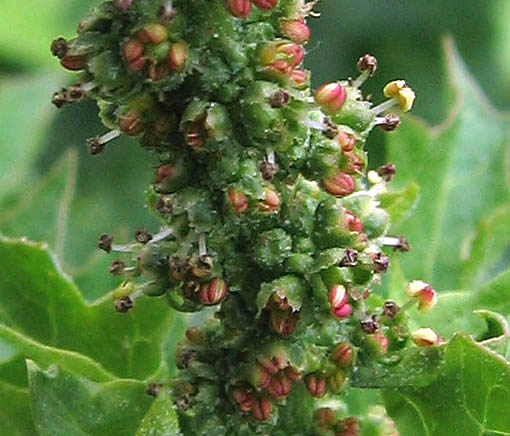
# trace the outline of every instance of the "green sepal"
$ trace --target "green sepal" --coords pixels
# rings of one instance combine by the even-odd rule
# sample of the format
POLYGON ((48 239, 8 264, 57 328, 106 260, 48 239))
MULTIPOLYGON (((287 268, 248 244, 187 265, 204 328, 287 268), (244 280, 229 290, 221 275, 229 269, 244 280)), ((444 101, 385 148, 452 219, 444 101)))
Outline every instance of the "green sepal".
POLYGON ((282 299, 286 297, 293 311, 299 311, 301 308, 307 292, 307 288, 303 280, 294 275, 286 275, 267 283, 263 283, 257 295, 256 303, 257 309, 257 316, 259 316, 273 294, 275 294, 282 299))

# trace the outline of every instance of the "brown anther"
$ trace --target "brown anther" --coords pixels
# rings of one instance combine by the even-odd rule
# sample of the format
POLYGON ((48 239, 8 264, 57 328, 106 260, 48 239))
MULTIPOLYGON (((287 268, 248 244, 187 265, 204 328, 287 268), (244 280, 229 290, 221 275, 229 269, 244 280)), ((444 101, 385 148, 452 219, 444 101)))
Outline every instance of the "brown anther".
POLYGON ((152 240, 153 236, 145 229, 137 229, 135 232, 134 237, 137 243, 146 244, 152 240))
POLYGON ((59 109, 69 103, 69 101, 66 95, 65 94, 65 89, 61 92, 55 92, 52 97, 51 101, 53 105, 54 105, 59 109))
POLYGON ((367 54, 358 59, 357 66, 360 72, 368 71, 370 76, 374 75, 377 69, 377 60, 374 56, 367 54))
POLYGON ((119 313, 126 313, 130 311, 134 306, 134 301, 128 296, 127 296, 115 301, 114 304, 115 310, 119 313))
POLYGON ((399 116, 393 113, 391 113, 386 115, 383 122, 378 125, 380 129, 386 132, 391 132, 395 130, 399 127, 401 123, 400 118, 399 116))
POLYGON ((98 244, 98 248, 108 253, 110 253, 112 249, 113 237, 105 233, 100 236, 98 244))
POLYGON ((109 272, 113 275, 117 276, 122 274, 125 268, 125 263, 121 260, 115 260, 110 267, 109 272))
POLYGON ((394 177, 396 173, 396 168, 394 164, 392 163, 387 163, 378 168, 377 172, 379 176, 381 176, 386 182, 390 182, 394 177))
POLYGON ((270 162, 265 159, 260 162, 259 163, 258 167, 261 172, 262 176, 265 180, 272 180, 276 173, 278 172, 279 168, 277 164, 273 163, 270 162))
POLYGON ((91 155, 96 155, 100 153, 104 150, 105 146, 105 144, 101 142, 99 137, 95 137, 87 139, 86 144, 88 151, 91 155))
POLYGON ((389 257, 385 255, 382 253, 376 253, 371 256, 372 258, 374 271, 377 273, 384 273, 387 271, 389 264, 389 257))
POLYGON ((177 281, 183 281, 190 270, 190 266, 188 260, 178 259, 171 259, 169 262, 170 273, 173 279, 177 281))
POLYGON ((210 274, 213 263, 213 258, 207 255, 203 255, 199 257, 199 258, 196 264, 192 266, 191 270, 192 274, 195 278, 203 278, 210 274))
POLYGON ((149 385, 148 383, 146 390, 146 394, 150 396, 157 397, 160 393, 163 386, 162 384, 154 383, 150 383, 149 385))
POLYGON ((160 196, 155 206, 156 210, 163 215, 171 215, 173 211, 173 208, 171 199, 167 197, 161 196, 160 196))
POLYGON ((324 124, 324 130, 322 131, 323 135, 330 139, 332 139, 336 138, 339 133, 339 128, 337 124, 332 121, 330 117, 325 117, 323 122, 324 124))
POLYGON ((350 249, 346 249, 342 260, 339 264, 340 267, 353 267, 357 265, 358 261, 358 252, 354 250, 350 249))
POLYGON ((290 94, 286 91, 282 89, 280 89, 274 93, 268 98, 268 102, 272 108, 280 108, 286 105, 290 102, 290 94))
POLYGON ((203 123, 199 121, 189 123, 185 126, 184 137, 186 144, 196 151, 200 151, 204 147, 207 137, 203 127, 203 123))
POLYGON ((373 334, 378 331, 379 327, 380 327, 376 319, 376 315, 372 315, 371 317, 364 320, 360 321, 361 328, 363 332, 369 334, 373 334))
POLYGON ((393 247, 394 251, 407 252, 409 251, 411 247, 409 242, 405 237, 401 236, 397 239, 399 240, 399 244, 393 247))
POLYGON ((162 5, 161 6, 158 12, 158 18, 161 23, 167 23, 171 21, 174 16, 175 16, 176 12, 175 8, 173 6, 171 1, 167 1, 162 5))
POLYGON ((64 58, 66 55, 68 51, 68 44, 67 42, 63 37, 59 37, 52 42, 50 49, 52 54, 56 57, 60 59, 64 58))
POLYGON ((392 319, 397 315, 400 310, 399 306, 394 302, 392 301, 385 301, 383 305, 383 315, 388 317, 388 318, 392 319))

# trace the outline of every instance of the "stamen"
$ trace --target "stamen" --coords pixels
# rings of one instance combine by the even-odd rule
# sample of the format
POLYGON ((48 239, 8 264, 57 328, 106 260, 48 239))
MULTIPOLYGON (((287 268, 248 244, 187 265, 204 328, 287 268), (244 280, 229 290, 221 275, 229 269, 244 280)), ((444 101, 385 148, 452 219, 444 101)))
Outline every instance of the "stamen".
POLYGON ((200 257, 205 256, 207 255, 206 238, 205 233, 201 233, 199 237, 199 251, 200 257))
POLYGON ((394 107, 398 105, 398 102, 394 99, 392 98, 374 107, 372 110, 375 114, 379 114, 394 107))

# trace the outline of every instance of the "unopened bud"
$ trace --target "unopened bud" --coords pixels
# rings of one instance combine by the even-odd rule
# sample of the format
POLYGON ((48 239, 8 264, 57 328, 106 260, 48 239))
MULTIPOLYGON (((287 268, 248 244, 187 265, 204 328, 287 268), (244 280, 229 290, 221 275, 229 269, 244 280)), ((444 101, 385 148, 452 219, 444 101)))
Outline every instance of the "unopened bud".
POLYGON ((143 132, 144 126, 140 118, 140 115, 136 111, 132 110, 126 114, 120 117, 119 124, 119 129, 125 134, 129 136, 136 136, 143 132))
POLYGON ((260 366, 269 374, 273 376, 277 374, 280 370, 273 360, 268 358, 268 357, 262 355, 257 357, 257 361, 260 366))
POLYGON ((316 410, 314 415, 314 419, 318 426, 323 429, 328 429, 335 425, 336 421, 335 415, 332 409, 325 407, 316 410))
POLYGON ((284 369, 285 373, 285 374, 288 379, 292 382, 298 382, 298 381, 302 380, 302 374, 295 368, 291 366, 290 366, 284 369))
POLYGON ((98 248, 108 253, 110 253, 112 249, 113 237, 105 233, 100 236, 98 244, 98 248))
POLYGON ((354 136, 341 130, 338 136, 338 140, 344 152, 349 152, 353 150, 356 144, 356 140, 354 136))
POLYGON ((61 65, 65 68, 71 71, 77 71, 82 70, 86 67, 87 55, 72 55, 66 54, 61 60, 61 65))
POLYGON ((265 196, 265 200, 258 205, 261 210, 267 212, 274 212, 279 209, 280 203, 280 199, 277 192, 270 188, 265 188, 264 190, 265 196))
POLYGON ((352 314, 353 310, 351 305, 350 304, 346 304, 343 306, 338 308, 332 309, 332 314, 335 318, 339 320, 343 320, 349 318, 352 314))
POLYGON ((310 36, 310 30, 302 18, 296 20, 291 20, 283 22, 281 29, 283 33, 293 41, 299 44, 305 44, 309 40, 310 36))
POLYGON ((328 377, 327 382, 328 389, 334 394, 338 394, 344 390, 346 383, 346 376, 343 370, 337 370, 334 374, 328 377))
POLYGON ((358 233, 362 233, 363 231, 363 225, 360 219, 360 218, 350 211, 346 209, 344 209, 344 220, 345 224, 349 231, 358 233))
POLYGON ((251 411, 253 417, 258 421, 264 421, 268 420, 271 415, 272 411, 272 403, 267 399, 262 399, 256 402, 255 402, 251 411))
POLYGON ((370 76, 374 75, 377 69, 377 60, 374 56, 367 54, 363 56, 358 60, 357 66, 360 72, 368 71, 370 76))
POLYGON ((339 344, 332 350, 331 355, 332 360, 336 362, 336 364, 342 368, 349 368, 352 364, 354 360, 354 351, 352 347, 348 342, 339 344))
POLYGON ((291 80, 290 84, 295 88, 300 89, 306 86, 307 86, 309 79, 309 75, 310 74, 305 71, 297 69, 293 69, 290 74, 290 78, 291 80))
POLYGON ((424 282, 419 280, 411 281, 406 289, 407 295, 418 300, 418 309, 425 312, 430 310, 436 305, 437 301, 437 296, 435 290, 428 284, 424 282))
POLYGON ((271 10, 277 5, 278 1, 279 0, 252 0, 255 5, 259 8, 266 11, 271 10))
POLYGON ((340 431, 337 436, 360 436, 361 432, 358 420, 354 417, 350 417, 343 420, 339 422, 340 431))
POLYGON ((172 45, 169 51, 168 56, 168 64, 171 70, 175 72, 182 72, 185 68, 187 62, 188 56, 188 46, 185 42, 177 42, 172 45))
POLYGON ((334 176, 323 179, 323 185, 327 192, 331 194, 336 196, 341 197, 349 195, 353 193, 355 189, 355 184, 353 179, 349 174, 338 172, 334 176))
POLYGON ((248 202, 246 196, 241 192, 237 191, 231 188, 228 192, 228 197, 235 213, 238 216, 244 213, 248 210, 248 202))
POLYGON ((305 382, 307 388, 311 395, 316 398, 320 398, 324 396, 326 392, 326 381, 324 378, 316 376, 314 373, 306 377, 305 382))
POLYGON ((286 376, 280 373, 276 376, 272 377, 266 389, 269 394, 278 399, 286 396, 290 393, 291 389, 291 384, 290 380, 288 380, 286 376))
POLYGON ((221 303, 226 297, 228 292, 226 282, 223 280, 216 278, 201 287, 200 292, 201 301, 203 305, 215 305, 221 303))
POLYGON ((153 23, 145 25, 138 34, 139 39, 143 42, 151 42, 154 44, 158 44, 168 39, 168 32, 165 26, 157 23, 153 23))
POLYGON ((411 334, 411 338, 416 345, 420 347, 430 347, 440 345, 441 341, 440 337, 430 328, 420 328, 411 334))
POLYGON ((351 174, 359 174, 363 172, 364 164, 363 160, 356 154, 354 150, 352 151, 344 151, 343 156, 345 160, 345 164, 343 168, 344 172, 351 174))
POLYGON ((334 113, 340 110, 344 104, 347 97, 347 93, 344 87, 340 83, 336 82, 331 82, 323 85, 316 91, 315 95, 315 99, 316 103, 323 107, 326 111, 330 113, 334 113))
POLYGON ((227 0, 227 6, 232 15, 238 18, 247 18, 251 11, 251 0, 227 0))
POLYGON ((348 299, 346 290, 344 286, 340 284, 336 284, 331 287, 329 295, 329 301, 332 309, 343 307, 347 303, 347 299, 348 299))

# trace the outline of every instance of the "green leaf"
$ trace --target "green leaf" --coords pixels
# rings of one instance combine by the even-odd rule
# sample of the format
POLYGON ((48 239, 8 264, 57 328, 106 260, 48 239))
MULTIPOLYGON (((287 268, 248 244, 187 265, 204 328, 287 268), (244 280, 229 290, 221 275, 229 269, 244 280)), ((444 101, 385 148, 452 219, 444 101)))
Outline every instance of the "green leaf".
POLYGON ((415 182, 411 182, 405 189, 399 191, 382 194, 379 198, 382 207, 390 214, 393 230, 397 229, 401 223, 409 217, 415 208, 418 202, 420 193, 420 187, 415 182))
POLYGON ((41 370, 33 361, 27 361, 32 410, 37 430, 41 436, 94 436, 114 435, 123 436, 134 435, 136 429, 152 403, 153 399, 145 393, 146 388, 144 384, 138 381, 130 380, 117 380, 106 383, 96 383, 68 372, 57 366, 53 365, 45 371, 41 370))
POLYGON ((30 406, 30 399, 28 389, 11 385, 4 381, 0 381, 0 395, 3 400, 0 403, 0 434, 12 436, 34 436, 36 432, 32 417, 30 406))
POLYGON ((117 376, 144 379, 155 373, 162 363, 162 346, 172 321, 173 313, 163 300, 147 298, 139 300, 133 311, 126 315, 119 314, 114 311, 110 295, 91 304, 86 304, 74 285, 63 275, 45 245, 0 237, 0 332, 0 336, 22 351, 26 357, 43 360, 58 359, 60 365, 75 369, 76 352, 91 365, 99 365, 106 371, 117 376))
MULTIPOLYGON (((472 234, 480 220, 489 216, 494 209, 508 205, 510 201, 510 184, 508 158, 510 144, 508 134, 508 119, 492 108, 470 76, 449 39, 446 43, 447 64, 450 78, 450 90, 454 101, 449 119, 439 128, 429 128, 419 121, 409 118, 402 124, 402 128, 389 138, 389 157, 397 166, 396 184, 404 186, 413 181, 421 186, 421 199, 413 219, 403 225, 400 231, 407 236, 413 246, 412 255, 403 257, 401 263, 406 276, 431 282, 439 290, 459 288, 462 270, 461 247, 468 236, 472 234)), ((510 244, 510 231, 502 236, 506 244, 510 244)))
POLYGON ((426 388, 390 390, 384 392, 383 396, 388 413, 394 419, 401 436, 449 436, 453 435, 474 436, 510 435, 510 414, 507 413, 510 402, 510 365, 503 359, 476 343, 466 335, 458 334, 447 346, 444 363, 441 367, 438 379, 426 388))
POLYGON ((180 433, 178 420, 173 401, 169 393, 165 390, 163 390, 152 404, 149 410, 143 419, 141 425, 136 433, 136 436, 178 436, 182 433, 180 433))

